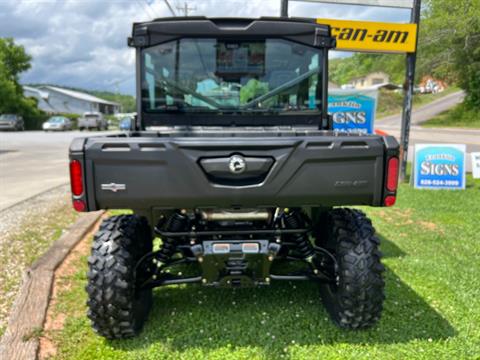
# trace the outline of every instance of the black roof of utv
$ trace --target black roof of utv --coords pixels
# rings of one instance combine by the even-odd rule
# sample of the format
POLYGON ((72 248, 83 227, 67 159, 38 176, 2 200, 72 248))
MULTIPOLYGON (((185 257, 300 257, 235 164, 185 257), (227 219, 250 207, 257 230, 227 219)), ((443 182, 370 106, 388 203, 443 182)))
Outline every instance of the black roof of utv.
POLYGON ((250 18, 218 18, 196 17, 170 17, 157 19, 148 22, 134 23, 132 35, 128 42, 129 46, 136 47, 147 47, 184 37, 210 37, 249 38, 253 39, 258 38, 272 37, 283 38, 311 46, 331 48, 335 46, 335 40, 331 36, 329 25, 317 24, 314 19, 300 18, 280 18, 272 17, 250 18))

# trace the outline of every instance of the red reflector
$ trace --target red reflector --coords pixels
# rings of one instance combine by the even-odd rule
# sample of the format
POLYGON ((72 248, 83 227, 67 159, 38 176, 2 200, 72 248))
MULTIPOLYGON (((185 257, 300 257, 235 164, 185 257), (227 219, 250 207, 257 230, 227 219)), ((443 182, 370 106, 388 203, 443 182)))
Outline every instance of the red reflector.
POLYGON ((83 187, 82 170, 81 163, 77 160, 72 160, 70 163, 70 170, 71 190, 73 195, 76 196, 80 196, 83 192, 83 187))
POLYGON ((396 201, 396 198, 397 197, 389 195, 391 196, 387 196, 384 201, 384 205, 388 207, 392 206, 394 205, 396 201))
POLYGON ((388 190, 392 192, 396 191, 398 185, 399 165, 399 160, 397 157, 393 157, 388 160, 387 169, 387 179, 386 186, 388 190))
POLYGON ((78 212, 84 212, 86 209, 86 205, 84 201, 82 200, 73 200, 73 205, 74 209, 78 212))

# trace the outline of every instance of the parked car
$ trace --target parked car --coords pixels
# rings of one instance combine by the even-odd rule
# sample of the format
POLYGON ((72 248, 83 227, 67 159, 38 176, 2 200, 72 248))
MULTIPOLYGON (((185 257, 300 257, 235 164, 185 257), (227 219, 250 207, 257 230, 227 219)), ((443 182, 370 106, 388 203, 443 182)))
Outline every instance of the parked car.
POLYGON ((99 112, 87 112, 79 119, 78 124, 79 129, 82 130, 86 129, 87 130, 91 129, 100 130, 108 130, 108 123, 103 114, 99 112))
POLYGON ((24 121, 22 116, 14 114, 3 114, 1 115, 0 116, 0 130, 10 130, 23 131, 24 129, 24 121))
POLYGON ((122 118, 119 124, 119 129, 121 130, 128 131, 132 129, 132 127, 133 119, 130 117, 126 117, 122 118))
POLYGON ((71 120, 65 117, 61 116, 54 116, 50 118, 44 123, 43 123, 42 127, 44 131, 62 131, 71 130, 72 128, 72 124, 71 120))

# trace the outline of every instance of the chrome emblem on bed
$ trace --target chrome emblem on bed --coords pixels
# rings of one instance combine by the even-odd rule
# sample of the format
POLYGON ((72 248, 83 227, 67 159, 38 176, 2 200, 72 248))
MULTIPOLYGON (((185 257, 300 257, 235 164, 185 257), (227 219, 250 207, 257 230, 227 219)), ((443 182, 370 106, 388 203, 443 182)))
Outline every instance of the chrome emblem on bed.
POLYGON ((231 173, 235 174, 239 174, 243 173, 246 169, 246 162, 244 158, 242 156, 238 155, 234 155, 230 158, 229 163, 229 169, 231 173))
POLYGON ((108 184, 101 184, 101 189, 107 191, 111 191, 115 193, 119 191, 123 191, 126 190, 126 186, 125 184, 121 184, 112 183, 108 184))

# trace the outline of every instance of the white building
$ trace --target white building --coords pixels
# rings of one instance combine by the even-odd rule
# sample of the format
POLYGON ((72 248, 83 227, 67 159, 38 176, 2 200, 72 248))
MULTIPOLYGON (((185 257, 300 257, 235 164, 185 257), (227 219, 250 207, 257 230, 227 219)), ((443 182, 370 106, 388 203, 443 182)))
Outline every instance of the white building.
POLYGON ((120 104, 102 99, 92 95, 80 92, 53 86, 41 86, 37 87, 23 86, 24 94, 27 97, 32 97, 37 99, 38 103, 38 108, 46 112, 51 114, 68 113, 82 115, 86 112, 100 112, 104 114, 115 114, 119 112, 121 108, 120 104))
POLYGON ((373 87, 377 85, 387 84, 391 81, 389 75, 383 72, 374 72, 365 76, 353 78, 350 83, 355 89, 360 89, 369 88, 373 87))

